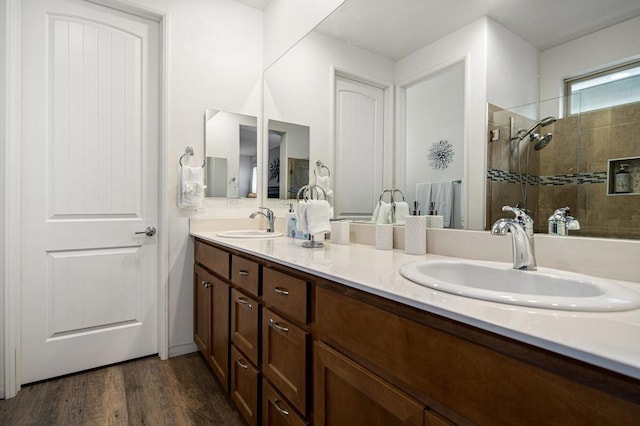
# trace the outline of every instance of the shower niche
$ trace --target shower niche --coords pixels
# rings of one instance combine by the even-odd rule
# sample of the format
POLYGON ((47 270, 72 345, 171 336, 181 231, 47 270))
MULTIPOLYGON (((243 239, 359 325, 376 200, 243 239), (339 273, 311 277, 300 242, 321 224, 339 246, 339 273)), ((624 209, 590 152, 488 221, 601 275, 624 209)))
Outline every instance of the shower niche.
POLYGON ((640 195, 640 157, 627 157, 623 158, 609 159, 607 170, 607 195, 640 195))

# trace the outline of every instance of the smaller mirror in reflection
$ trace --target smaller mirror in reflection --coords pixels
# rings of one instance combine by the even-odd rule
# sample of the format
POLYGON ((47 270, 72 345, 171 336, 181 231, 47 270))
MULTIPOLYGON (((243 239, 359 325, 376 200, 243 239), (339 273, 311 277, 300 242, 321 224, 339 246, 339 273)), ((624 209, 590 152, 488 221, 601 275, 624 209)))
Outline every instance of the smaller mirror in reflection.
POLYGON ((249 198, 255 198, 257 191, 257 117, 210 109, 205 109, 206 179, 206 197, 249 198))
POLYGON ((267 197, 278 199, 295 199, 298 191, 301 187, 308 184, 310 172, 309 165, 310 128, 306 126, 274 120, 268 120, 268 132, 269 148, 267 162, 267 197))

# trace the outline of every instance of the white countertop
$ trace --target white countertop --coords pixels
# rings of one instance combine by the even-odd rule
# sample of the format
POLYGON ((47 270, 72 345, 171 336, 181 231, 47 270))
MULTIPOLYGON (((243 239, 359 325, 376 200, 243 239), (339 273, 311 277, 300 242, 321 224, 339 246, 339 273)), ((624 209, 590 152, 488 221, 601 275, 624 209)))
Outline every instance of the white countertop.
MULTIPOLYGON (((417 284, 402 277, 398 271, 401 265, 423 259, 442 259, 448 257, 429 254, 422 256, 407 255, 401 250, 377 250, 372 246, 359 244, 339 245, 325 242, 325 248, 315 249, 302 248, 302 240, 283 237, 273 239, 245 240, 218 237, 215 232, 191 232, 193 236, 321 277, 464 323, 639 379, 640 375, 640 309, 630 311, 597 313, 570 312, 521 307, 478 300, 437 291, 417 284)), ((614 281, 638 291, 638 284, 621 281, 614 281)))

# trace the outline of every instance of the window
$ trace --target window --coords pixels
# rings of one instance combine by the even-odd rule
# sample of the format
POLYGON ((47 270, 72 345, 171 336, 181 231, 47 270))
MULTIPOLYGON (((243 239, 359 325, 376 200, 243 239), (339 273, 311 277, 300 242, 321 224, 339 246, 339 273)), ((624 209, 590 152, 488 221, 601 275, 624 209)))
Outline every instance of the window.
POLYGON ((565 92, 567 99, 567 114, 571 115, 640 101, 640 61, 628 64, 565 80, 565 92))
POLYGON ((257 165, 253 165, 252 167, 251 174, 251 188, 250 192, 255 193, 257 193, 257 177, 258 179, 257 172, 257 165))

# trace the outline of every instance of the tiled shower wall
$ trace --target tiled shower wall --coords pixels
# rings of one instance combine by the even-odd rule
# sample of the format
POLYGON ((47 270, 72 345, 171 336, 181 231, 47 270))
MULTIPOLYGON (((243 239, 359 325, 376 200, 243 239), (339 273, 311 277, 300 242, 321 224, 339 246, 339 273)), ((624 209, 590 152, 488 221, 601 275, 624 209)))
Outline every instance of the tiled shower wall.
POLYGON ((496 141, 489 141, 488 152, 487 197, 487 228, 499 217, 509 217, 500 210, 503 205, 514 205, 523 199, 520 178, 527 181, 527 208, 535 214, 535 232, 547 232, 547 219, 557 207, 571 207, 571 214, 579 220, 581 227, 580 231, 571 231, 571 235, 640 239, 640 160, 629 160, 633 192, 629 194, 618 194, 608 195, 607 173, 609 160, 630 157, 640 157, 640 102, 559 119, 552 125, 536 130, 541 133, 551 132, 553 136, 552 142, 539 152, 530 147, 528 177, 525 170, 527 149, 525 141, 521 142, 520 156, 521 168, 519 174, 517 166, 517 150, 510 154, 510 132, 509 117, 514 117, 516 128, 529 128, 535 121, 493 105, 489 105, 489 130, 500 129, 500 138, 496 141))

